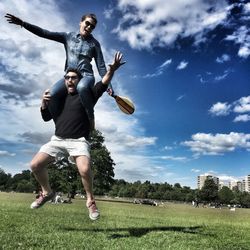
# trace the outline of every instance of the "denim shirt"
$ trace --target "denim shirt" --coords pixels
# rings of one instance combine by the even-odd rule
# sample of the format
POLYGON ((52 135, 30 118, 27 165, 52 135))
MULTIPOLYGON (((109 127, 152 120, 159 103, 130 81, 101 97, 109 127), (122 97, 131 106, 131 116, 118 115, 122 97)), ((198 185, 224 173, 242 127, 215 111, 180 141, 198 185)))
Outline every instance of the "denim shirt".
POLYGON ((102 52, 101 47, 98 41, 91 35, 87 37, 81 37, 80 33, 70 32, 69 33, 63 32, 53 32, 46 30, 34 25, 24 22, 23 27, 34 34, 41 37, 58 42, 63 44, 65 49, 66 55, 65 72, 69 68, 77 68, 82 74, 87 73, 93 75, 93 71, 91 63, 92 58, 94 58, 96 63, 97 68, 100 76, 103 77, 107 71, 106 68, 102 52))

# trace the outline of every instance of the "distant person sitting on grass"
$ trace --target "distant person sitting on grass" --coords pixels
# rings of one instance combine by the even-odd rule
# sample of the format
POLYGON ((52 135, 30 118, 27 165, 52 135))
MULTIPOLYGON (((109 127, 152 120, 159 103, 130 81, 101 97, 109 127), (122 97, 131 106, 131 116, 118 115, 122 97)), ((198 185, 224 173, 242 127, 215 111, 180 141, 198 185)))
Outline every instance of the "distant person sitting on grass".
MULTIPOLYGON (((81 78, 80 72, 75 69, 67 69, 65 76, 65 83, 68 93, 65 99, 63 108, 59 116, 53 117, 48 108, 48 105, 51 97, 49 90, 46 90, 43 96, 41 107, 41 114, 44 121, 54 120, 55 126, 55 135, 51 137, 51 141, 41 147, 40 151, 35 155, 31 162, 31 169, 36 179, 41 186, 42 192, 38 199, 31 204, 31 209, 39 208, 48 201, 54 198, 55 194, 50 187, 47 168, 46 166, 53 161, 60 152, 70 156, 70 160, 76 163, 76 165, 80 174, 87 198, 86 205, 89 210, 89 215, 90 219, 95 220, 99 218, 100 214, 97 208, 93 194, 92 177, 90 162, 89 145, 88 140, 91 129, 90 128, 90 121, 85 109, 82 104, 77 89, 77 85, 81 78)), ((93 97, 96 104, 101 95, 106 91, 114 73, 124 62, 121 62, 122 56, 121 52, 116 52, 114 60, 107 72, 100 82, 96 83, 93 89, 93 97)))

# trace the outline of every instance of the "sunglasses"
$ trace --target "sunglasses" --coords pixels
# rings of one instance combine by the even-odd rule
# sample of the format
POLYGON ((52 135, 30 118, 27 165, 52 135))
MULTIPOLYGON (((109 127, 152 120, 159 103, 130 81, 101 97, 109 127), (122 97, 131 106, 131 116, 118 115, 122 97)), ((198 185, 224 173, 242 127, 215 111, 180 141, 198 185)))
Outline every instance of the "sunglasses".
POLYGON ((65 80, 70 80, 68 79, 77 80, 78 78, 78 76, 66 76, 68 75, 64 76, 65 80))
POLYGON ((95 27, 96 26, 88 21, 85 21, 86 26, 91 26, 89 27, 93 30, 95 27))

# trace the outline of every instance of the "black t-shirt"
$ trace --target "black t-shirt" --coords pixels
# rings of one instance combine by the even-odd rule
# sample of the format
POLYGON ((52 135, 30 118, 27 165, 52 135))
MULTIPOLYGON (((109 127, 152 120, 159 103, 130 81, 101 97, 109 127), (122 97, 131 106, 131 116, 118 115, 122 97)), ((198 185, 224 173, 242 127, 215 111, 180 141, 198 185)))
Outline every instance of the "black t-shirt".
POLYGON ((54 120, 56 129, 55 131, 55 135, 64 138, 71 138, 76 139, 81 137, 85 137, 87 139, 89 135, 90 127, 89 120, 86 112, 81 102, 79 95, 77 93, 73 95, 72 94, 68 94, 65 99, 64 107, 62 111, 58 117, 54 120))
MULTIPOLYGON (((44 109, 41 109, 41 114, 44 121, 48 121, 53 119, 55 123, 55 135, 65 139, 69 138, 76 139, 82 137, 88 139, 90 131, 90 125, 88 117, 85 109, 81 101, 78 93, 72 94, 68 94, 65 99, 64 105, 61 113, 56 117, 52 117, 51 113, 50 113, 48 108, 44 109)), ((108 85, 105 85, 99 82, 94 86, 93 93, 94 103, 96 103, 101 96, 107 89, 108 85)))

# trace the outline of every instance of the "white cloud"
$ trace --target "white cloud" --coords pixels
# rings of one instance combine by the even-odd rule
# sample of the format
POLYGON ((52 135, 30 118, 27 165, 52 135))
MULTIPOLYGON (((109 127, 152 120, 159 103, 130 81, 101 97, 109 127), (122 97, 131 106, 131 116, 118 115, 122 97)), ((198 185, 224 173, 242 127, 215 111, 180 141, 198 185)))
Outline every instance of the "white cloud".
POLYGON ((188 64, 189 63, 185 61, 181 61, 179 65, 177 66, 177 70, 181 70, 186 68, 188 64))
POLYGON ((158 165, 154 158, 146 157, 142 155, 133 154, 129 154, 129 158, 127 154, 114 154, 114 156, 111 152, 112 157, 117 164, 115 167, 115 178, 118 179, 125 179, 130 182, 133 182, 139 180, 144 181, 148 180, 150 181, 159 183, 160 182, 165 182, 168 178, 174 174, 168 170, 164 164, 164 166, 158 165))
MULTIPOLYGON (((63 73, 65 58, 65 53, 62 44, 61 44, 38 37, 17 25, 9 24, 9 23, 3 18, 4 23, 0 27, 1 39, 0 37, 1 47, 0 54, 1 62, 5 67, 7 71, 3 77, 5 81, 1 81, 1 89, 7 81, 13 86, 18 86, 40 97, 42 91, 50 86, 59 79, 60 79, 63 73)), ((12 13, 19 17, 25 21, 30 22, 46 29, 53 31, 64 31, 70 28, 69 24, 65 22, 63 15, 59 10, 55 2, 56 1, 41 1, 39 0, 31 2, 26 0, 17 1, 19 0, 3 0, 0 6, 0 12, 3 17, 7 12, 12 13), (46 17, 45 19, 44 13, 46 13, 46 17)), ((15 96, 19 96, 17 92, 15 96)))
POLYGON ((239 178, 231 176, 225 175, 219 175, 216 177, 218 177, 220 181, 233 182, 235 182, 239 180, 239 178))
POLYGON ((202 171, 199 169, 191 169, 191 172, 198 173, 202 171))
POLYGON ((224 103, 218 102, 212 106, 209 110, 209 113, 213 114, 211 115, 220 116, 225 116, 229 114, 230 113, 231 105, 227 103, 224 103))
POLYGON ((239 115, 235 117, 234 122, 246 122, 250 121, 250 115, 245 114, 243 115, 239 115))
POLYGON ((244 9, 246 13, 250 12, 250 3, 248 3, 244 5, 244 9))
POLYGON ((238 55, 239 57, 248 58, 248 57, 250 54, 250 44, 246 44, 242 46, 241 46, 238 52, 238 55))
POLYGON ((165 62, 160 65, 161 66, 156 67, 155 72, 146 74, 146 75, 141 76, 135 75, 132 77, 137 78, 139 77, 144 78, 152 78, 157 77, 163 74, 164 72, 169 66, 172 62, 172 59, 167 59, 165 62))
POLYGON ((234 112, 239 113, 241 113, 250 112, 250 96, 245 96, 247 97, 243 97, 236 101, 235 103, 234 112))
POLYGON ((228 35, 225 39, 225 40, 232 41, 236 44, 239 44, 240 48, 239 47, 238 55, 239 57, 248 58, 248 57, 250 54, 250 39, 249 30, 247 26, 242 26, 237 30, 232 33, 234 34, 228 35))
POLYGON ((229 76, 230 70, 225 70, 223 73, 223 74, 216 76, 215 77, 215 81, 220 81, 225 79, 226 77, 227 79, 228 74, 229 76))
POLYGON ((248 114, 243 114, 245 113, 249 113, 250 111, 250 96, 245 96, 247 97, 242 97, 236 101, 235 101, 230 104, 226 103, 228 102, 223 103, 221 102, 216 102, 218 103, 211 105, 213 106, 209 109, 209 113, 216 116, 226 116, 233 112, 237 114, 239 113, 242 115, 237 115, 233 121, 236 122, 246 122, 250 121, 250 115, 248 114))
POLYGON ((188 160, 186 157, 182 157, 168 156, 162 156, 161 159, 166 160, 179 161, 184 162, 188 160))
POLYGON ((166 68, 168 66, 172 63, 172 59, 167 59, 164 63, 159 66, 160 69, 166 68))
POLYGON ((174 148, 170 146, 166 146, 165 145, 164 150, 172 150, 174 148))
POLYGON ((160 47, 170 46, 175 42, 178 37, 194 37, 196 42, 204 41, 206 32, 213 29, 218 25, 222 23, 226 19, 229 8, 225 0, 212 2, 195 0, 178 0, 170 4, 166 0, 146 1, 118 0, 118 9, 122 12, 122 17, 118 24, 117 28, 114 30, 118 35, 121 40, 126 40, 132 48, 142 49, 143 48, 150 49, 155 46, 162 46, 160 47))
POLYGON ((15 153, 11 153, 7 151, 3 150, 0 150, 0 157, 5 156, 15 156, 15 153))
POLYGON ((238 148, 242 148, 248 150, 250 149, 250 134, 238 133, 232 132, 228 134, 214 134, 216 135, 211 134, 199 133, 192 135, 192 140, 182 142, 182 145, 186 145, 184 146, 190 147, 191 151, 198 155, 221 155, 227 152, 232 152, 234 151, 238 148))
POLYGON ((178 102, 184 98, 185 97, 185 93, 184 95, 181 95, 177 97, 176 101, 178 102))
POLYGON ((218 57, 216 58, 216 62, 221 64, 225 62, 227 62, 231 60, 230 56, 228 54, 224 54, 220 57, 218 57))

